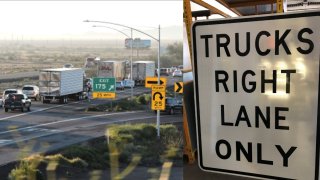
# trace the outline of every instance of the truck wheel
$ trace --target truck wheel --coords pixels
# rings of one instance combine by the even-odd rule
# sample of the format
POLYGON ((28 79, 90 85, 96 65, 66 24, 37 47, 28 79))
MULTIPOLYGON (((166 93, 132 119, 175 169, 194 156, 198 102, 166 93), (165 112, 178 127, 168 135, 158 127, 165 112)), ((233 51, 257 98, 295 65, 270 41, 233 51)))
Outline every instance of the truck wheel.
POLYGON ((8 112, 8 108, 5 108, 5 112, 8 112))
POLYGON ((171 108, 169 112, 170 115, 173 115, 174 113, 174 108, 171 108))
POLYGON ((22 106, 21 111, 22 112, 24 112, 24 108, 22 106))
POLYGON ((68 103, 68 99, 66 95, 63 99, 63 103, 66 104, 68 103))

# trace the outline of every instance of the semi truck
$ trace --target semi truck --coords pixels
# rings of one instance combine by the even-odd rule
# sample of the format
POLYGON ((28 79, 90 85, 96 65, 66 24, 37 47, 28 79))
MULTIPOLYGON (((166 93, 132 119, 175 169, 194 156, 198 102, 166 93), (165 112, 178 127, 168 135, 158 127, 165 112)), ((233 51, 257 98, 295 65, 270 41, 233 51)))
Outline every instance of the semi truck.
POLYGON ((132 38, 126 38, 125 41, 125 47, 129 49, 130 47, 131 49, 131 45, 132 43, 132 48, 137 49, 137 48, 144 49, 150 48, 151 44, 151 40, 146 40, 138 38, 135 38, 133 41, 133 45, 132 42, 132 38))
POLYGON ((100 61, 98 65, 98 77, 113 77, 117 80, 115 81, 123 81, 121 80, 125 79, 126 73, 126 61, 114 61, 110 60, 108 61, 100 61))
POLYGON ((39 79, 39 85, 40 95, 43 103, 49 103, 52 101, 59 100, 60 103, 67 103, 69 98, 77 100, 81 100, 86 98, 86 91, 84 81, 84 70, 80 68, 55 68, 51 69, 46 69, 40 70, 39 79))
POLYGON ((135 83, 136 86, 143 86, 145 85, 145 81, 146 77, 154 77, 155 75, 155 62, 153 61, 136 61, 132 63, 132 79, 135 83))

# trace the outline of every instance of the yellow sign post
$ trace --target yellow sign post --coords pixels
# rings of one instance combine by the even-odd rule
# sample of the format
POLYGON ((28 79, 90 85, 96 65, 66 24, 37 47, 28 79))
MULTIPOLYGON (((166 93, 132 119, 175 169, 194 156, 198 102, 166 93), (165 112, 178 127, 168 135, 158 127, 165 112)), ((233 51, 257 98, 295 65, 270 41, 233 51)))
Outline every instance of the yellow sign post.
POLYGON ((174 92, 181 93, 179 94, 183 93, 183 82, 176 82, 174 86, 174 92))
POLYGON ((117 93, 111 92, 93 92, 92 95, 93 98, 114 98, 117 96, 115 94, 117 93))
MULTIPOLYGON (((148 88, 150 88, 154 85, 158 85, 158 77, 146 77, 145 83, 145 87, 148 88)), ((166 86, 167 84, 167 79, 163 77, 160 77, 160 85, 162 85, 166 86)))
POLYGON ((165 110, 165 98, 166 90, 166 86, 162 85, 153 85, 152 88, 152 102, 151 109, 154 110, 165 110))

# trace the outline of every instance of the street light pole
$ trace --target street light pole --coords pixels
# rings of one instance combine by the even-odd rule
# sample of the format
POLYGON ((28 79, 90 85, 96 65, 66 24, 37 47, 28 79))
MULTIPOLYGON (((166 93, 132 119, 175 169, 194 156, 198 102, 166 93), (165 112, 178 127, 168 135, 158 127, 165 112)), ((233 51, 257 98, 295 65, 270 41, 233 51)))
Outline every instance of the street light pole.
MULTIPOLYGON (((159 27, 159 34, 158 38, 156 38, 147 33, 144 32, 138 29, 134 28, 124 25, 116 23, 104 21, 99 21, 85 20, 82 22, 88 22, 103 23, 115 25, 131 29, 131 34, 133 29, 134 30, 141 33, 146 35, 151 38, 157 41, 158 43, 158 76, 158 85, 160 85, 160 24, 159 27)), ((157 135, 159 139, 160 137, 160 112, 161 111, 157 110, 157 135)), ((132 60, 131 62, 131 70, 132 68, 132 60)), ((132 45, 133 43, 133 38, 132 40, 132 45)), ((132 78, 132 73, 131 76, 132 78)))
MULTIPOLYGON (((159 29, 158 36, 159 34, 158 39, 159 39, 158 42, 158 74, 157 72, 158 78, 158 85, 160 85, 160 26, 159 24, 159 28, 158 31, 159 29)), ((160 110, 157 110, 157 135, 160 139, 160 110)))
MULTIPOLYGON (((132 80, 133 74, 133 31, 131 27, 131 59, 130 64, 131 62, 130 69, 130 73, 131 71, 130 78, 132 84, 133 78, 132 80)), ((133 100, 133 87, 131 84, 131 100, 133 100)))

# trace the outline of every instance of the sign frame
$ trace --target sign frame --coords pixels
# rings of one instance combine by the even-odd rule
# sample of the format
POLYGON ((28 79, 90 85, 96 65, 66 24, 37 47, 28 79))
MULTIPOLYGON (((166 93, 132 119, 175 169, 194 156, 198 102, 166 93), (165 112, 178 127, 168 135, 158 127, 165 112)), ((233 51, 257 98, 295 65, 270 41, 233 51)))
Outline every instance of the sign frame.
MULTIPOLYGON (((196 119, 197 139, 199 167, 205 171, 222 173, 234 175, 238 175, 247 177, 251 177, 271 179, 287 179, 289 178, 282 177, 272 176, 274 175, 259 174, 248 172, 234 170, 209 167, 204 166, 203 160, 201 136, 201 122, 199 102, 198 66, 197 51, 197 46, 196 42, 197 38, 197 33, 196 28, 200 26, 204 26, 213 25, 234 23, 263 21, 268 20, 290 19, 306 17, 320 17, 320 11, 311 11, 309 12, 304 12, 288 14, 275 15, 259 16, 240 18, 225 19, 216 21, 197 21, 193 23, 192 30, 192 37, 193 57, 193 61, 194 69, 193 67, 194 81, 194 87, 195 103, 196 119)), ((315 179, 319 179, 319 153, 320 143, 318 143, 320 140, 320 116, 319 112, 320 102, 320 81, 318 78, 318 110, 316 115, 317 121, 316 126, 316 130, 315 135, 316 133, 315 158, 314 175, 315 179)), ((319 74, 320 72, 320 62, 319 64, 319 74)))

